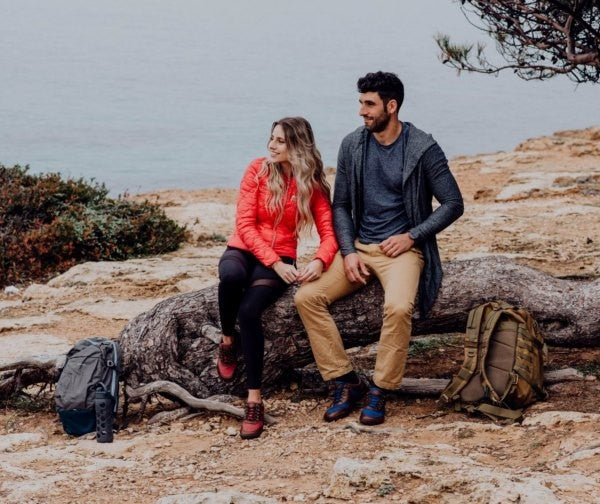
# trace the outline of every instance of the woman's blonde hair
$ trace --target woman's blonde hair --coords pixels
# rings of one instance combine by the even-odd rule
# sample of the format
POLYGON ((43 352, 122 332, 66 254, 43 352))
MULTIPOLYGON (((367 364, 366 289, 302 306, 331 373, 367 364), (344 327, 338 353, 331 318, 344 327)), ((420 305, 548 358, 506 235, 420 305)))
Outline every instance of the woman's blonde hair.
MULTIPOLYGON (((301 117, 286 117, 274 122, 271 129, 271 134, 277 125, 281 126, 284 132, 288 155, 297 188, 296 198, 298 211, 297 216, 296 231, 297 235, 304 229, 309 228, 313 223, 312 214, 310 208, 310 201, 314 190, 321 190, 329 200, 331 196, 331 190, 324 173, 323 164, 320 153, 316 146, 312 129, 309 122, 301 117)), ((258 175, 268 177, 267 183, 270 193, 267 203, 268 210, 278 214, 278 218, 282 217, 284 205, 284 196, 287 189, 280 164, 265 160, 261 170, 258 175)))

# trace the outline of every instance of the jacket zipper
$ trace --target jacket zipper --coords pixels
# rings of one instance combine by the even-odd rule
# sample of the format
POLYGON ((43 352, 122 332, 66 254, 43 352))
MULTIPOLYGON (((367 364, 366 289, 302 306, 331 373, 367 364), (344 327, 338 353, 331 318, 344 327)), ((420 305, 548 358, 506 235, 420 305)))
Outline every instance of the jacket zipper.
POLYGON ((280 214, 275 221, 273 232, 273 240, 272 238, 271 248, 274 248, 275 243, 277 234, 277 228, 281 222, 284 213, 288 198, 291 175, 290 179, 286 182, 284 198, 282 209, 280 214))

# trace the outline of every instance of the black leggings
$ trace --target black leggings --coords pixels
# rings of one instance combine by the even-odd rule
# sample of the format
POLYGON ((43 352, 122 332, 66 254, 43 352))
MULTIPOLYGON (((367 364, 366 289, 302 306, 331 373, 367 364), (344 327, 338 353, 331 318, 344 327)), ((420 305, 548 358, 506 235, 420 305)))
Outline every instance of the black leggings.
MULTIPOLYGON (((236 318, 239 322, 241 341, 246 367, 248 389, 260 389, 262 382, 264 343, 264 336, 262 331, 261 316, 264 310, 276 301, 283 293, 288 285, 273 270, 262 265, 252 253, 231 247, 227 247, 219 262, 219 275, 220 281, 218 290, 219 308, 222 330, 224 335, 231 336, 236 335, 235 326, 236 318)), ((281 257, 286 264, 294 264, 294 259, 287 257, 281 257)))

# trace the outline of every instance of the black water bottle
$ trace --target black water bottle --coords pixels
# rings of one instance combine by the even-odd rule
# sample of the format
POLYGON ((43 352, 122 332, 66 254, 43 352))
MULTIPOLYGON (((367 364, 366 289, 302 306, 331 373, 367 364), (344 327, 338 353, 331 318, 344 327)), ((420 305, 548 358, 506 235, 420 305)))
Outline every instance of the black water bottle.
POLYGON ((111 394, 101 386, 96 389, 95 400, 96 424, 96 438, 98 443, 109 443, 113 441, 113 410, 114 400, 111 394))

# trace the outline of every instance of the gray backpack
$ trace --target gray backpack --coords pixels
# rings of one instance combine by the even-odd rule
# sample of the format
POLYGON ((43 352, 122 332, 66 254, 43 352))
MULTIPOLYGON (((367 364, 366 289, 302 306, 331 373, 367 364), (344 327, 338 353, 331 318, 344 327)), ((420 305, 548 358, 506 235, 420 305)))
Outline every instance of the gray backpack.
MULTIPOLYGON (((121 357, 118 343, 108 339, 96 337, 78 341, 69 352, 55 387, 55 402, 58 414, 64 429, 69 434, 77 436, 96 430, 97 408, 97 398, 101 393, 103 398, 107 398, 113 421, 117 414, 119 394, 119 378, 121 367, 121 357)), ((107 400, 101 404, 106 405, 107 400)))

